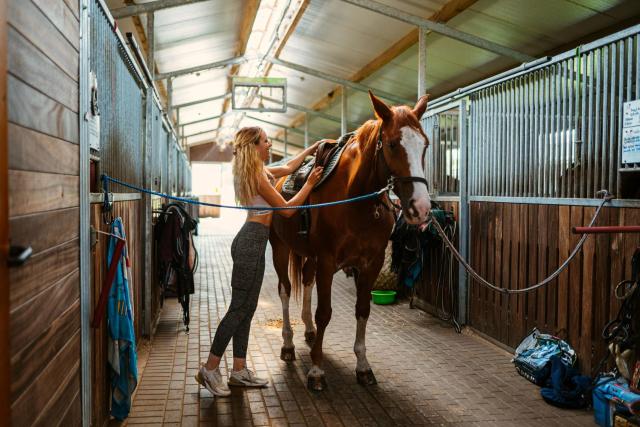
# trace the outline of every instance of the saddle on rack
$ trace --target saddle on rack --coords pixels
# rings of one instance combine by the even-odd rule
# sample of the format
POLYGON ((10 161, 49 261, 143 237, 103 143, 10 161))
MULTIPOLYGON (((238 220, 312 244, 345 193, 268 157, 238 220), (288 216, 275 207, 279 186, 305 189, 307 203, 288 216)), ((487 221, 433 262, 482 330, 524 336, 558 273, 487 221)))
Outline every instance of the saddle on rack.
POLYGON ((335 143, 325 139, 319 146, 313 158, 303 164, 287 178, 282 188, 281 193, 286 200, 291 199, 302 187, 315 166, 325 167, 320 181, 316 184, 315 188, 319 187, 331 174, 335 168, 346 146, 346 142, 353 136, 354 131, 341 136, 335 143))

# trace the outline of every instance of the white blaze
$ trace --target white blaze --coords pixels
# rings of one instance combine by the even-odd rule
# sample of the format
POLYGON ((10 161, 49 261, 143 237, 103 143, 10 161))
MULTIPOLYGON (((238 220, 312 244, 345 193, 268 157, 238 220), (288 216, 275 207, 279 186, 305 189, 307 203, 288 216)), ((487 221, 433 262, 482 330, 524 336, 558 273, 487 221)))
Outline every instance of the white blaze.
MULTIPOLYGON (((423 168, 422 156, 424 151, 425 140, 419 131, 409 126, 405 126, 400 129, 402 136, 400 143, 406 151, 409 165, 409 175, 416 177, 425 177, 425 172, 423 168)), ((419 223, 424 222, 431 208, 430 198, 427 187, 422 183, 416 182, 414 185, 414 190, 411 197, 414 201, 414 206, 419 214, 419 223)))

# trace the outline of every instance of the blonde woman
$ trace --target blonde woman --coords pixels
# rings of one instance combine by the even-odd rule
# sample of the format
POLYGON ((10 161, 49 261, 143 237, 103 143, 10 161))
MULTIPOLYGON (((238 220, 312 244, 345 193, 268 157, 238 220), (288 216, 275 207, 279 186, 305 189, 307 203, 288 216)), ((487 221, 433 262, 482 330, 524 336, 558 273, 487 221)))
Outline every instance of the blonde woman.
MULTIPOLYGON (((202 365, 196 376, 197 381, 214 395, 221 396, 228 396, 230 391, 219 370, 219 364, 229 342, 233 337, 233 369, 227 384, 232 385, 261 387, 268 385, 268 380, 258 377, 246 367, 246 354, 251 321, 257 305, 265 268, 265 253, 273 211, 267 210, 249 210, 245 223, 234 239, 231 248, 233 266, 231 282, 232 290, 232 298, 227 313, 218 326, 206 364, 202 365)), ((283 166, 273 167, 264 167, 264 162, 268 160, 271 143, 263 129, 257 127, 246 127, 239 130, 235 135, 233 169, 236 198, 241 205, 249 207, 254 206, 293 207, 301 205, 307 198, 313 187, 322 177, 322 168, 315 168, 298 194, 286 202, 274 187, 275 179, 289 174, 299 167, 306 156, 314 153, 317 148, 317 143, 303 151, 283 166)), ((276 210, 275 212, 288 218, 295 213, 295 209, 276 210)))

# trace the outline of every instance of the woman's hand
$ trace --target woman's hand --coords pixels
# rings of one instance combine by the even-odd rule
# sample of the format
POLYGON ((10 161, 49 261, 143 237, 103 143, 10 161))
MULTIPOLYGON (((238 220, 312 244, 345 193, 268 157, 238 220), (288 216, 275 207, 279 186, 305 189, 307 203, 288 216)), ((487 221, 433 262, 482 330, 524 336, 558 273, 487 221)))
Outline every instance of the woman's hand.
POLYGON ((325 140, 320 140, 311 145, 311 151, 310 155, 314 155, 317 150, 319 146, 325 140))
POLYGON ((323 174, 324 168, 322 167, 315 167, 310 174, 307 180, 307 184, 311 185, 312 187, 316 185, 320 180, 323 174))

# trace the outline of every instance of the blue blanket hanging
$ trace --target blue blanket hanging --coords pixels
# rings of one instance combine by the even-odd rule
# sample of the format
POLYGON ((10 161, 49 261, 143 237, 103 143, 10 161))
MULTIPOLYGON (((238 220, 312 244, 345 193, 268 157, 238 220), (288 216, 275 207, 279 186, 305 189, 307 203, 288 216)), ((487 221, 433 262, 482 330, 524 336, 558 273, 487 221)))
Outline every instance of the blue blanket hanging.
MULTIPOLYGON (((111 415, 120 420, 127 418, 131 405, 131 396, 137 385, 137 358, 135 334, 129 282, 130 275, 128 265, 128 249, 126 245, 121 256, 110 293, 107 306, 109 338, 109 359, 112 397, 111 410, 111 415)), ((117 218, 112 222, 111 233, 126 239, 124 227, 121 218, 117 218)), ((111 236, 107 256, 107 265, 110 265, 115 252, 116 238, 111 236)))

